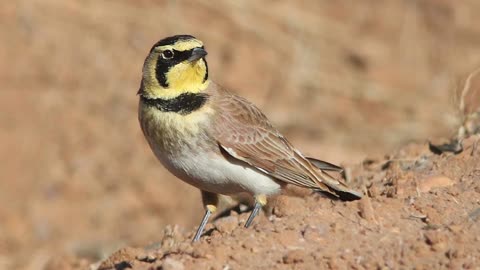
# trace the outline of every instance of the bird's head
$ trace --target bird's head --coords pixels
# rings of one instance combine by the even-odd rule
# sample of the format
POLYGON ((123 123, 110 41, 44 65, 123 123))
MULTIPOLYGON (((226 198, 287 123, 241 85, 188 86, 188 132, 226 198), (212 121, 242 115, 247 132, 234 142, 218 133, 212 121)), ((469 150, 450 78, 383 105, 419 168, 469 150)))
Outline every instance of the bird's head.
POLYGON ((139 92, 140 95, 150 98, 172 99, 187 93, 199 93, 206 89, 209 83, 208 76, 208 67, 205 58, 207 54, 201 41, 190 35, 177 35, 165 38, 154 44, 144 63, 143 70, 142 86, 139 92))

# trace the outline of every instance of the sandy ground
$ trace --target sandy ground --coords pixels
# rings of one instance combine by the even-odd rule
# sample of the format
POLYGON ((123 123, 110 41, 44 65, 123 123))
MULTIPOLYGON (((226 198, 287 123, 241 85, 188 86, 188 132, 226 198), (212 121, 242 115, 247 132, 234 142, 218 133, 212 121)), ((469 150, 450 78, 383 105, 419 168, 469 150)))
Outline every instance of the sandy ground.
POLYGON ((462 122, 468 122, 472 131, 477 125, 472 113, 480 107, 480 77, 472 78, 469 93, 461 100, 460 93, 468 74, 480 66, 480 2, 475 0, 365 1, 242 1, 101 1, 19 0, 0 3, 0 161, 0 269, 88 269, 98 261, 107 269, 117 263, 143 270, 162 265, 163 269, 192 268, 197 265, 219 269, 235 269, 268 267, 301 268, 342 268, 354 264, 358 267, 421 268, 474 268, 478 259, 478 160, 474 137, 466 139, 463 153, 435 155, 428 149, 426 141, 442 142, 457 133, 462 122), (241 228, 247 213, 232 213, 210 225, 211 234, 192 247, 189 239, 203 212, 198 191, 167 173, 153 157, 140 131, 136 117, 138 88, 143 61, 152 44, 162 37, 187 32, 203 40, 209 53, 207 60, 213 79, 256 103, 294 144, 306 154, 350 167, 352 185, 370 194, 360 202, 344 203, 309 194, 301 197, 280 197, 269 218, 261 216, 250 230, 241 228), (115 250, 131 247, 110 257, 115 250))

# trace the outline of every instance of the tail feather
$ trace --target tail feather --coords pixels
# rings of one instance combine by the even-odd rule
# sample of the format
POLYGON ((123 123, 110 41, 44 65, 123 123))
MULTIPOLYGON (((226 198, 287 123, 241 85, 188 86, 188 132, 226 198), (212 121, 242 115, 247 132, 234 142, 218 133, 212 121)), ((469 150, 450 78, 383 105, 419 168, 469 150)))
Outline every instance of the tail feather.
POLYGON ((361 199, 363 195, 361 192, 352 189, 348 187, 345 183, 338 179, 336 179, 329 174, 323 171, 322 170, 321 175, 324 177, 321 177, 322 181, 328 186, 331 191, 337 195, 339 199, 349 201, 361 199))
MULTIPOLYGON (((328 187, 330 193, 341 200, 351 201, 361 199, 363 194, 348 187, 344 182, 339 179, 340 177, 335 178, 325 171, 337 172, 340 173, 344 171, 342 167, 320 160, 312 158, 307 158, 311 164, 315 166, 318 170, 316 171, 319 177, 323 184, 328 187)), ((321 188, 317 190, 322 191, 321 188)))
POLYGON ((321 160, 309 157, 306 157, 307 160, 313 165, 317 168, 321 170, 330 171, 334 171, 341 172, 345 170, 341 167, 331 163, 321 160))

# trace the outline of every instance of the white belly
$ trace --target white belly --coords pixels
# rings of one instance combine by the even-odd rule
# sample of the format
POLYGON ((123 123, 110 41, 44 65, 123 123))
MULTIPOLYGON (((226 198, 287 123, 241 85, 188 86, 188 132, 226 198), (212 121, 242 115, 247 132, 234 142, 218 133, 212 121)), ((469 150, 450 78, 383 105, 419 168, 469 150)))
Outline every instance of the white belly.
POLYGON ((166 168, 175 175, 184 181, 202 190, 222 194, 233 194, 241 192, 247 192, 253 195, 261 194, 270 195, 278 193, 281 187, 277 182, 267 175, 241 162, 233 163, 222 156, 212 153, 208 154, 204 153, 195 155, 188 155, 180 154, 175 157, 167 157, 157 152, 157 156, 166 168))
POLYGON ((277 182, 267 175, 251 167, 245 163, 227 160, 220 152, 213 139, 206 136, 209 125, 208 108, 207 113, 200 111, 185 116, 172 113, 165 113, 152 110, 146 110, 144 106, 140 106, 140 123, 152 150, 164 166, 173 174, 182 180, 202 190, 220 194, 233 194, 241 192, 247 192, 253 195, 271 195, 279 192, 281 187, 277 182))

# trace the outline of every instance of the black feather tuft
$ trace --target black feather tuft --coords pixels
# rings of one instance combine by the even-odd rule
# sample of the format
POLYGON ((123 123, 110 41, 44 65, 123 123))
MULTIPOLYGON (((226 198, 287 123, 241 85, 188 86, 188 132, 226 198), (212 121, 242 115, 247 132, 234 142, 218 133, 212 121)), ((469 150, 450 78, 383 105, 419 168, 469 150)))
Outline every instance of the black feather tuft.
POLYGON ((169 37, 168 37, 161 40, 154 44, 150 51, 150 54, 153 50, 153 49, 159 46, 172 45, 179 41, 180 40, 185 40, 196 39, 194 36, 190 35, 177 35, 169 37))

